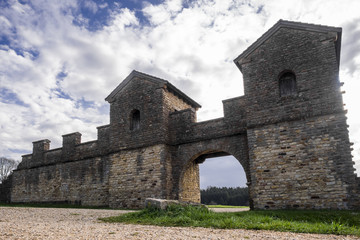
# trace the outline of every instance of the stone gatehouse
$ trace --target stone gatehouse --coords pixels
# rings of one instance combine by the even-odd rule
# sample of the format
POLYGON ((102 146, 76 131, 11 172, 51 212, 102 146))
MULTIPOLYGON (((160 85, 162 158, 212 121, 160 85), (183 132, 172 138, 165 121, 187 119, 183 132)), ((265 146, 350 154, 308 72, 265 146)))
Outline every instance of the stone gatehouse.
POLYGON ((244 168, 248 182, 251 207, 255 209, 280 209, 285 208, 314 209, 341 209, 360 208, 360 181, 354 172, 351 151, 339 79, 340 50, 341 46, 341 28, 292 22, 280 20, 254 43, 233 61, 243 74, 245 95, 223 101, 224 118, 197 123, 196 112, 201 106, 166 80, 134 71, 110 93, 106 100, 110 105, 110 124, 98 127, 98 140, 82 143, 79 132, 63 135, 63 148, 50 149, 50 140, 33 141, 33 153, 25 156, 18 168, 1 188, 2 201, 21 202, 64 202, 87 205, 134 208, 141 207, 147 197, 200 202, 199 181, 199 165, 207 158, 232 154, 244 168))

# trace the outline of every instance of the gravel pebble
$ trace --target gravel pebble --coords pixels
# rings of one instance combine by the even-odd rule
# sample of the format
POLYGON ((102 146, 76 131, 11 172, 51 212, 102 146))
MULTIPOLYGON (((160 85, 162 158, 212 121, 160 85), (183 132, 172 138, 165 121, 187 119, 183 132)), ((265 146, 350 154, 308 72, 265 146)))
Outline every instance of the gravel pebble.
POLYGON ((285 239, 351 239, 360 239, 353 236, 320 235, 318 234, 299 234, 284 232, 244 230, 240 229, 234 230, 228 230, 201 228, 166 227, 135 225, 131 225, 119 223, 105 223, 98 220, 98 218, 119 215, 130 211, 117 210, 68 209, 34 208, 24 208, 0 207, 0 239, 86 239, 155 239, 159 240, 164 239, 202 239, 206 240, 229 239, 274 239, 278 240, 285 239))

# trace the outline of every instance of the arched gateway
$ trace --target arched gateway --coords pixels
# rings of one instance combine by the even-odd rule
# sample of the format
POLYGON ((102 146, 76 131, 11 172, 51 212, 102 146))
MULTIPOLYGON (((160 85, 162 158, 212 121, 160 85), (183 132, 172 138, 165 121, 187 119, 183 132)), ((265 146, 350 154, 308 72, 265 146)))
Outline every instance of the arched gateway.
POLYGON ((237 98, 224 100, 224 117, 204 122, 196 122, 196 110, 201 106, 167 81, 134 71, 105 99, 110 103, 110 125, 98 127, 98 137, 96 141, 81 143, 81 133, 63 134, 63 148, 49 150, 50 140, 42 140, 33 143, 33 153, 23 156, 23 160, 10 179, 0 187, 2 200, 14 202, 67 202, 85 205, 99 205, 115 207, 142 207, 147 197, 199 201, 199 165, 205 158, 224 155, 233 155, 243 167, 247 177, 252 208, 259 209, 298 208, 337 209, 359 208, 360 182, 354 172, 345 114, 338 77, 340 60, 341 28, 284 21, 282 19, 233 61, 243 74, 245 95, 237 98))

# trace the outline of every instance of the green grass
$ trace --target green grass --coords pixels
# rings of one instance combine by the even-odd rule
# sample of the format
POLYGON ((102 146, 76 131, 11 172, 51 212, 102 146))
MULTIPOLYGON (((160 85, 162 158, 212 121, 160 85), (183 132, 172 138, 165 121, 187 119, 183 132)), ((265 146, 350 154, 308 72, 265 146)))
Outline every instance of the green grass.
POLYGON ((261 210, 230 213, 217 213, 210 211, 205 207, 181 206, 171 206, 166 210, 160 210, 153 208, 149 208, 136 212, 108 218, 102 218, 101 220, 107 222, 121 222, 135 224, 140 224, 166 226, 200 227, 226 229, 243 229, 268 230, 303 233, 335 234, 342 235, 353 235, 360 236, 360 211, 300 210, 261 210))
POLYGON ((250 208, 247 206, 240 206, 224 205, 206 205, 207 207, 212 208, 250 208))

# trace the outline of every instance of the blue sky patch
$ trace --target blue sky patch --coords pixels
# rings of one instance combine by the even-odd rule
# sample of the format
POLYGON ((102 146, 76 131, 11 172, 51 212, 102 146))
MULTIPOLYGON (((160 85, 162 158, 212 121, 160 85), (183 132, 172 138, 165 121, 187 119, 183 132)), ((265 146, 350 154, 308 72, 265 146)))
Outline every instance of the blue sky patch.
POLYGON ((90 108, 94 108, 95 106, 95 102, 93 101, 88 101, 83 98, 82 99, 77 101, 76 103, 76 107, 79 108, 80 108, 80 107, 85 109, 90 108))
MULTIPOLYGON (((146 3, 154 5, 162 4, 164 0, 139 1, 135 0, 121 1, 108 0, 96 1, 87 1, 83 0, 78 2, 79 8, 71 10, 73 15, 76 16, 73 21, 73 24, 79 26, 84 27, 90 31, 94 31, 101 30, 104 26, 108 26, 111 21, 115 15, 121 11, 121 9, 127 8, 128 9, 135 13, 136 18, 137 18, 141 25, 149 25, 149 21, 147 17, 143 13, 142 9, 146 3)), ((191 1, 185 1, 188 2, 193 2, 191 1)))
POLYGON ((9 148, 10 151, 14 153, 21 154, 25 154, 29 153, 28 150, 24 149, 21 149, 9 148))
POLYGON ((27 104, 26 104, 18 98, 17 94, 6 88, 0 88, 0 96, 1 102, 10 104, 14 104, 22 106, 27 106, 27 104))
POLYGON ((60 85, 62 81, 66 78, 68 74, 64 71, 62 71, 58 73, 56 77, 56 85, 59 87, 52 89, 52 91, 57 97, 65 99, 72 99, 69 94, 68 94, 61 89, 60 85))
POLYGON ((60 87, 57 88, 52 90, 56 95, 58 98, 69 99, 73 99, 69 96, 71 95, 69 95, 63 91, 60 87))
POLYGON ((260 5, 262 6, 259 6, 256 12, 258 14, 260 14, 262 12, 264 5, 260 5))

